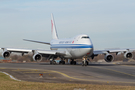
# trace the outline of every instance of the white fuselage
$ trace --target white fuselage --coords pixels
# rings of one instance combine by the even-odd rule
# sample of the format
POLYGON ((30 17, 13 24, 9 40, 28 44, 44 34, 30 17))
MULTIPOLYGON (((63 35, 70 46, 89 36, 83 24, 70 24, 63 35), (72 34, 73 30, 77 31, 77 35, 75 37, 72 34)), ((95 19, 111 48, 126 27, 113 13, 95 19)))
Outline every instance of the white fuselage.
POLYGON ((53 50, 59 50, 63 49, 66 50, 66 56, 65 54, 64 58, 68 58, 72 59, 81 58, 84 56, 89 55, 90 57, 93 53, 93 46, 92 42, 88 36, 89 35, 82 34, 84 35, 79 35, 73 38, 69 39, 64 39, 52 40, 51 43, 51 47, 49 47, 53 50))

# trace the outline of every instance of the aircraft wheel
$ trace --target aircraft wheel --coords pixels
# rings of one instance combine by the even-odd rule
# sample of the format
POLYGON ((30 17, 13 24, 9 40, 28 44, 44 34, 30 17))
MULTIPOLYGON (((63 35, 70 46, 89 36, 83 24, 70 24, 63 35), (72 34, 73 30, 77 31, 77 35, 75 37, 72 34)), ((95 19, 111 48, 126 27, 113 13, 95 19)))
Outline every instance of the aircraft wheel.
POLYGON ((63 61, 59 61, 59 64, 63 63, 61 62, 63 61))
POLYGON ((65 64, 65 61, 60 61, 59 64, 65 64))
POLYGON ((82 61, 82 66, 84 66, 84 61, 82 61))
POLYGON ((89 65, 89 63, 90 62, 86 61, 86 64, 89 65))
POLYGON ((82 62, 82 66, 87 66, 88 64, 87 60, 86 62, 84 61, 82 61, 82 62))
POLYGON ((53 65, 57 64, 56 63, 56 61, 53 61, 53 65))
POLYGON ((52 61, 50 61, 50 64, 52 64, 52 61))
POLYGON ((65 61, 62 61, 62 64, 65 64, 65 61))
POLYGON ((84 65, 87 66, 88 64, 87 60, 84 65))
POLYGON ((76 65, 76 61, 74 61, 73 64, 76 65))
POLYGON ((72 66, 73 62, 73 61, 71 61, 70 63, 72 66))

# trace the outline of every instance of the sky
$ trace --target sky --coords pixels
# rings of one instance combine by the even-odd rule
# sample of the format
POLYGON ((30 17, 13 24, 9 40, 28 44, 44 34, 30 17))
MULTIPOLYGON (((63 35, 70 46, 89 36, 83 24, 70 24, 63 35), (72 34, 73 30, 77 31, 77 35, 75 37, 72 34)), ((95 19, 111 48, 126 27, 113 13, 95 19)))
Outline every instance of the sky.
POLYGON ((20 48, 41 49, 50 49, 48 45, 40 44, 29 42, 23 41, 23 39, 28 39, 40 41, 50 42, 52 38, 51 35, 51 13, 53 13, 58 34, 59 38, 70 38, 75 36, 79 34, 85 34, 89 35, 93 43, 94 47, 97 51, 98 49, 115 48, 135 48, 135 0, 0 0, 0 47, 9 47, 20 48))

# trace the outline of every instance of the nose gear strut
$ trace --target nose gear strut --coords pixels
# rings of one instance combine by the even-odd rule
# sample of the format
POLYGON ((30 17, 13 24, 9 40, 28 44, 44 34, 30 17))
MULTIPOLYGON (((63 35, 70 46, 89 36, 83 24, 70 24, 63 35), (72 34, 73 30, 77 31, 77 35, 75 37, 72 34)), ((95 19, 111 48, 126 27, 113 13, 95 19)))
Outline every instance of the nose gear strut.
POLYGON ((83 57, 82 66, 87 66, 88 64, 87 57, 85 56, 83 57))

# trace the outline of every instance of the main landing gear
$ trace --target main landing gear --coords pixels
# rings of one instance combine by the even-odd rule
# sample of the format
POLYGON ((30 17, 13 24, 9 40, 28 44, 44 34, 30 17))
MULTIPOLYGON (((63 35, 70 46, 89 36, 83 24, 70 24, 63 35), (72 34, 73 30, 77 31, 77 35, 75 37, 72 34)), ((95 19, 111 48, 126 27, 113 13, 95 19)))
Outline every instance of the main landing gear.
POLYGON ((50 61, 51 66, 52 65, 56 65, 56 61, 55 60, 51 60, 53 61, 50 61))
POLYGON ((71 59, 70 65, 71 64, 72 65, 76 65, 76 61, 73 60, 75 59, 71 59))
POLYGON ((51 65, 56 65, 56 63, 55 58, 57 58, 53 56, 49 56, 50 64, 51 65))
POLYGON ((66 62, 62 60, 58 63, 64 65, 65 63, 66 62))
MULTIPOLYGON (((50 62, 51 65, 56 65, 57 64, 55 59, 58 57, 56 57, 50 56, 50 60, 49 58, 50 62)), ((60 64, 64 65, 65 63, 64 58, 60 58, 62 59, 59 61, 59 65, 60 64)))
POLYGON ((61 61, 59 61, 59 64, 64 65, 65 63, 64 58, 61 57, 61 61))
POLYGON ((87 57, 83 57, 82 66, 87 66, 89 64, 87 60, 87 57))

